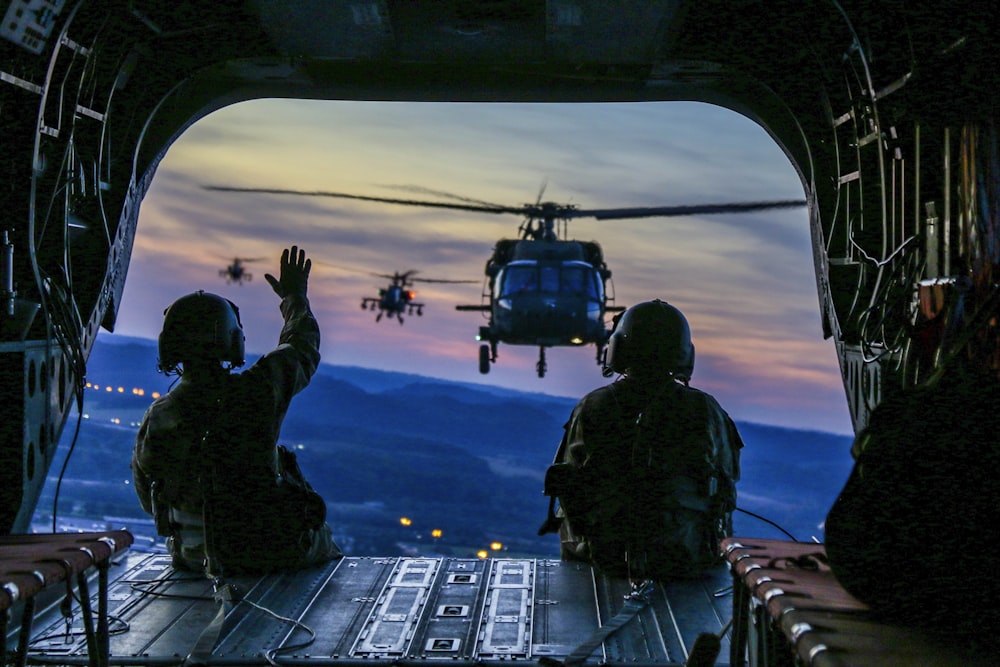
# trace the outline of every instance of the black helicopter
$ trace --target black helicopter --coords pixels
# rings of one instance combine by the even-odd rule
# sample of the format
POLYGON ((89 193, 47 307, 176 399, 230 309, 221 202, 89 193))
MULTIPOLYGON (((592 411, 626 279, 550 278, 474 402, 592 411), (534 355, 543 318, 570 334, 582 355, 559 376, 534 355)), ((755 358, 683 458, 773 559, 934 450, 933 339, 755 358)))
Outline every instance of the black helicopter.
POLYGON ((498 214, 515 214, 523 216, 518 239, 501 239, 495 245, 485 268, 485 280, 481 305, 456 305, 457 310, 483 312, 489 322, 478 331, 480 373, 486 374, 496 359, 499 343, 538 346, 537 376, 543 378, 547 370, 545 351, 547 347, 595 345, 598 366, 603 363, 605 345, 611 332, 605 321, 606 313, 623 311, 624 307, 613 305, 614 297, 607 292, 611 271, 606 265, 600 244, 560 238, 557 223, 564 238, 569 219, 586 217, 601 220, 735 213, 781 208, 804 207, 807 202, 795 200, 584 210, 572 205, 541 201, 544 185, 535 203, 516 206, 499 205, 420 187, 406 189, 457 200, 452 202, 391 198, 322 191, 204 186, 208 190, 327 197, 498 214))
POLYGON ((388 315, 389 319, 396 318, 400 325, 404 324, 403 314, 422 316, 425 304, 413 301, 416 297, 416 292, 410 288, 414 282, 435 283, 471 283, 477 281, 465 280, 455 280, 420 278, 413 277, 418 272, 412 269, 402 273, 384 274, 374 273, 370 275, 390 279, 390 284, 384 288, 379 288, 377 297, 362 297, 361 309, 378 310, 375 322, 380 321, 384 315, 388 315))
POLYGON ((596 364, 603 365, 605 346, 612 330, 606 328, 605 313, 622 312, 625 307, 613 305, 614 297, 607 289, 612 273, 604 261, 602 249, 597 242, 561 239, 555 228, 560 222, 564 238, 569 218, 613 219, 732 212, 796 206, 804 206, 806 202, 786 201, 702 206, 583 210, 574 206, 540 201, 535 204, 495 211, 493 206, 473 210, 517 213, 524 216, 517 239, 500 239, 485 267, 486 281, 481 305, 457 305, 456 310, 488 313, 488 325, 480 327, 477 339, 482 341, 479 351, 479 371, 485 375, 496 360, 498 343, 539 346, 539 355, 535 368, 540 379, 547 371, 546 347, 596 345, 596 364))
POLYGON ((261 261, 264 258, 246 258, 234 257, 231 263, 224 268, 219 270, 219 276, 225 278, 227 284, 236 284, 241 285, 245 282, 251 282, 253 275, 247 271, 244 265, 245 263, 261 261))

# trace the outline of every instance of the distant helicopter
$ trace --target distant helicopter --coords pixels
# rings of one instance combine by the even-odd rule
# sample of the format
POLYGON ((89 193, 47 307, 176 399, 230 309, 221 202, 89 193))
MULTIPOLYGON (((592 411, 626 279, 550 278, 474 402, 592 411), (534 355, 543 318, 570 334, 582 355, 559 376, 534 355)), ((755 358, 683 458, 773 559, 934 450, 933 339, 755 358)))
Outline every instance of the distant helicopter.
POLYGON ((455 280, 420 278, 415 278, 416 270, 409 270, 403 273, 384 274, 372 273, 371 275, 388 279, 392 281, 387 287, 379 289, 377 297, 363 297, 361 304, 361 309, 378 310, 375 322, 380 321, 384 315, 388 315, 389 319, 396 318, 401 326, 404 322, 403 313, 410 315, 422 316, 425 304, 415 302, 416 292, 408 288, 415 282, 436 283, 472 283, 478 281, 466 280, 455 280))
POLYGON ((611 332, 604 321, 606 313, 620 312, 625 308, 611 304, 606 287, 611 275, 599 243, 561 239, 556 229, 559 222, 564 237, 569 219, 585 217, 603 220, 733 213, 805 206, 806 201, 790 200, 693 205, 581 210, 574 205, 540 201, 544 186, 535 204, 512 206, 500 205, 419 187, 410 189, 431 195, 456 199, 451 202, 390 198, 321 191, 203 186, 210 190, 340 198, 374 202, 523 216, 518 239, 500 239, 495 245, 485 268, 485 279, 481 305, 457 305, 456 310, 484 312, 489 322, 479 328, 479 372, 486 375, 496 361, 498 343, 539 346, 536 374, 542 379, 547 371, 545 352, 547 347, 595 345, 598 366, 603 364, 605 347, 611 332))
POLYGON ((263 258, 246 258, 234 257, 231 264, 227 265, 224 269, 219 270, 219 276, 225 278, 227 283, 231 284, 233 283, 241 285, 245 282, 251 282, 253 275, 246 271, 244 263, 262 261, 263 258))

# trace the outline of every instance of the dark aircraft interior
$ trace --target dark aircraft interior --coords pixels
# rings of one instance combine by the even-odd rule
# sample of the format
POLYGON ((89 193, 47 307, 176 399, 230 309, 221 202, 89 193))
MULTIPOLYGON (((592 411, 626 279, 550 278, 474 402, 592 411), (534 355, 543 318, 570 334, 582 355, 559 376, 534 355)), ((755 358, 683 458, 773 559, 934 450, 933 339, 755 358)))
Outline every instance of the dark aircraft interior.
MULTIPOLYGON (((0 29, 0 163, 5 181, 0 328, 0 554, 16 553, 16 538, 26 533, 68 417, 82 400, 87 361, 100 329, 115 331, 141 204, 169 145, 194 122, 229 104, 259 98, 465 102, 699 101, 730 109, 760 124, 783 150, 799 176, 808 205, 820 322, 817 333, 835 345, 854 429, 863 430, 875 406, 935 373, 960 318, 989 303, 999 259, 993 246, 998 217, 996 6, 981 3, 939 2, 647 0, 643 2, 591 0, 229 0, 217 2, 150 0, 9 0, 0 29)), ((312 628, 317 640, 304 647, 305 631, 244 604, 235 605, 216 644, 194 656, 209 664, 406 664, 441 660, 467 665, 518 660, 535 664, 563 658, 622 607, 622 583, 552 561, 382 558, 376 555, 346 559, 324 570, 243 582, 247 600, 312 628)), ((4 581, 4 633, 8 654, 33 664, 181 664, 215 610, 210 581, 171 581, 167 560, 126 554, 128 537, 113 530, 25 580, 4 581), (97 630, 77 633, 75 641, 18 639, 66 624, 58 609, 66 591, 51 582, 78 580, 83 604, 89 572, 97 582, 97 630), (129 632, 108 632, 108 614, 128 620, 129 632), (151 589, 190 597, 154 597, 151 589)), ((697 659, 694 641, 704 631, 722 637, 719 664, 974 664, 980 657, 945 651, 920 634, 866 622, 850 604, 799 619, 786 591, 762 579, 749 589, 747 567, 781 547, 729 544, 731 569, 708 581, 664 586, 635 620, 596 649, 590 661, 639 665, 683 664, 697 659), (734 583, 733 597, 715 596, 734 583)), ((995 337, 980 361, 995 366, 995 337)), ((42 552, 60 543, 38 538, 30 543, 42 552)), ((90 607, 74 622, 92 626, 90 607)))

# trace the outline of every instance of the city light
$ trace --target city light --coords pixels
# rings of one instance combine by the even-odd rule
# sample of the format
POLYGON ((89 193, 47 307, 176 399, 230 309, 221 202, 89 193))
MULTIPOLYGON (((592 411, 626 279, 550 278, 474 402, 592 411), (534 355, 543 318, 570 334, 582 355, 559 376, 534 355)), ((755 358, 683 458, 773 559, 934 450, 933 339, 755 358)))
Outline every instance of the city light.
MULTIPOLYGON (((120 394, 126 393, 126 389, 122 386, 114 387, 109 385, 103 387, 104 391, 110 393, 116 392, 120 394)), ((146 392, 144 388, 134 387, 130 389, 131 394, 137 396, 145 396, 146 392)), ((100 391, 103 386, 87 381, 84 388, 100 391)), ((154 391, 154 396, 158 396, 160 395, 154 391)))
POLYGON ((477 553, 477 558, 485 560, 488 556, 488 552, 485 550, 479 550, 477 553))
MULTIPOLYGON (((123 395, 129 392, 134 396, 141 397, 146 397, 146 389, 139 387, 133 387, 128 390, 122 386, 104 385, 104 386, 88 381, 85 384, 85 388, 96 391, 101 391, 102 389, 107 393, 115 393, 123 395)), ((108 418, 108 422, 117 425, 121 425, 124 423, 120 417, 108 418)), ((152 399, 160 398, 161 394, 157 391, 150 394, 152 399)), ((140 422, 131 421, 127 421, 128 425, 137 428, 140 422)), ((82 415, 82 419, 90 419, 91 415, 88 412, 82 415)), ((300 450, 303 447, 299 445, 300 450)))
POLYGON ((495 541, 490 544, 490 549, 494 551, 498 551, 502 549, 503 547, 502 543, 498 541, 495 541))
POLYGON ((402 526, 407 526, 407 527, 412 525, 412 520, 407 517, 402 517, 398 520, 402 526))
POLYGON ((433 529, 431 532, 431 536, 434 538, 440 538, 442 535, 442 530, 440 529, 433 529))

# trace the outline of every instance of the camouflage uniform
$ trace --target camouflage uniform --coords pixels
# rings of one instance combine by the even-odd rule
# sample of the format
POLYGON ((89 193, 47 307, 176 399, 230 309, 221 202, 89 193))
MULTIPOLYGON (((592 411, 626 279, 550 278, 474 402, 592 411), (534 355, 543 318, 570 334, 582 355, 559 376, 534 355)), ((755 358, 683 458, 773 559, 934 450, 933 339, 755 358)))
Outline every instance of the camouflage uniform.
MULTIPOLYGON (((201 571, 205 557, 203 511, 205 496, 200 477, 204 467, 199 453, 207 431, 218 433, 207 437, 225 443, 227 467, 248 489, 273 487, 280 473, 276 445, 280 429, 292 397, 307 386, 319 363, 320 330, 304 293, 286 294, 279 305, 285 321, 277 347, 241 373, 222 372, 209 377, 184 375, 170 392, 154 401, 146 413, 137 435, 132 461, 135 488, 142 507, 156 518, 159 533, 169 534, 168 547, 177 566, 201 571), (154 507, 154 481, 161 492, 166 507, 154 507)), ((326 522, 301 538, 309 542, 304 554, 298 561, 285 563, 283 569, 295 569, 342 556, 326 522)), ((246 521, 268 511, 269 498, 247 491, 248 497, 239 499, 246 521)), ((261 545, 246 545, 248 550, 267 549, 267 535, 261 535, 261 545)))
POLYGON ((735 483, 740 477, 740 453, 743 443, 733 422, 712 396, 669 378, 639 378, 626 376, 612 384, 596 389, 582 398, 572 412, 555 459, 557 463, 569 463, 579 471, 576 498, 562 497, 557 515, 563 518, 559 527, 562 559, 587 561, 612 574, 635 574, 627 571, 628 538, 624 532, 624 518, 628 516, 630 503, 652 503, 651 498, 636 498, 638 484, 630 470, 641 470, 647 466, 641 461, 633 461, 637 430, 636 419, 642 413, 645 427, 655 434, 656 448, 663 458, 658 469, 671 471, 671 493, 680 498, 680 504, 699 511, 712 511, 704 503, 704 498, 687 478, 695 479, 703 467, 707 444, 713 466, 720 471, 717 500, 727 515, 735 508, 736 494, 735 483), (574 520, 566 518, 567 507, 575 502, 576 507, 569 507, 574 520))

